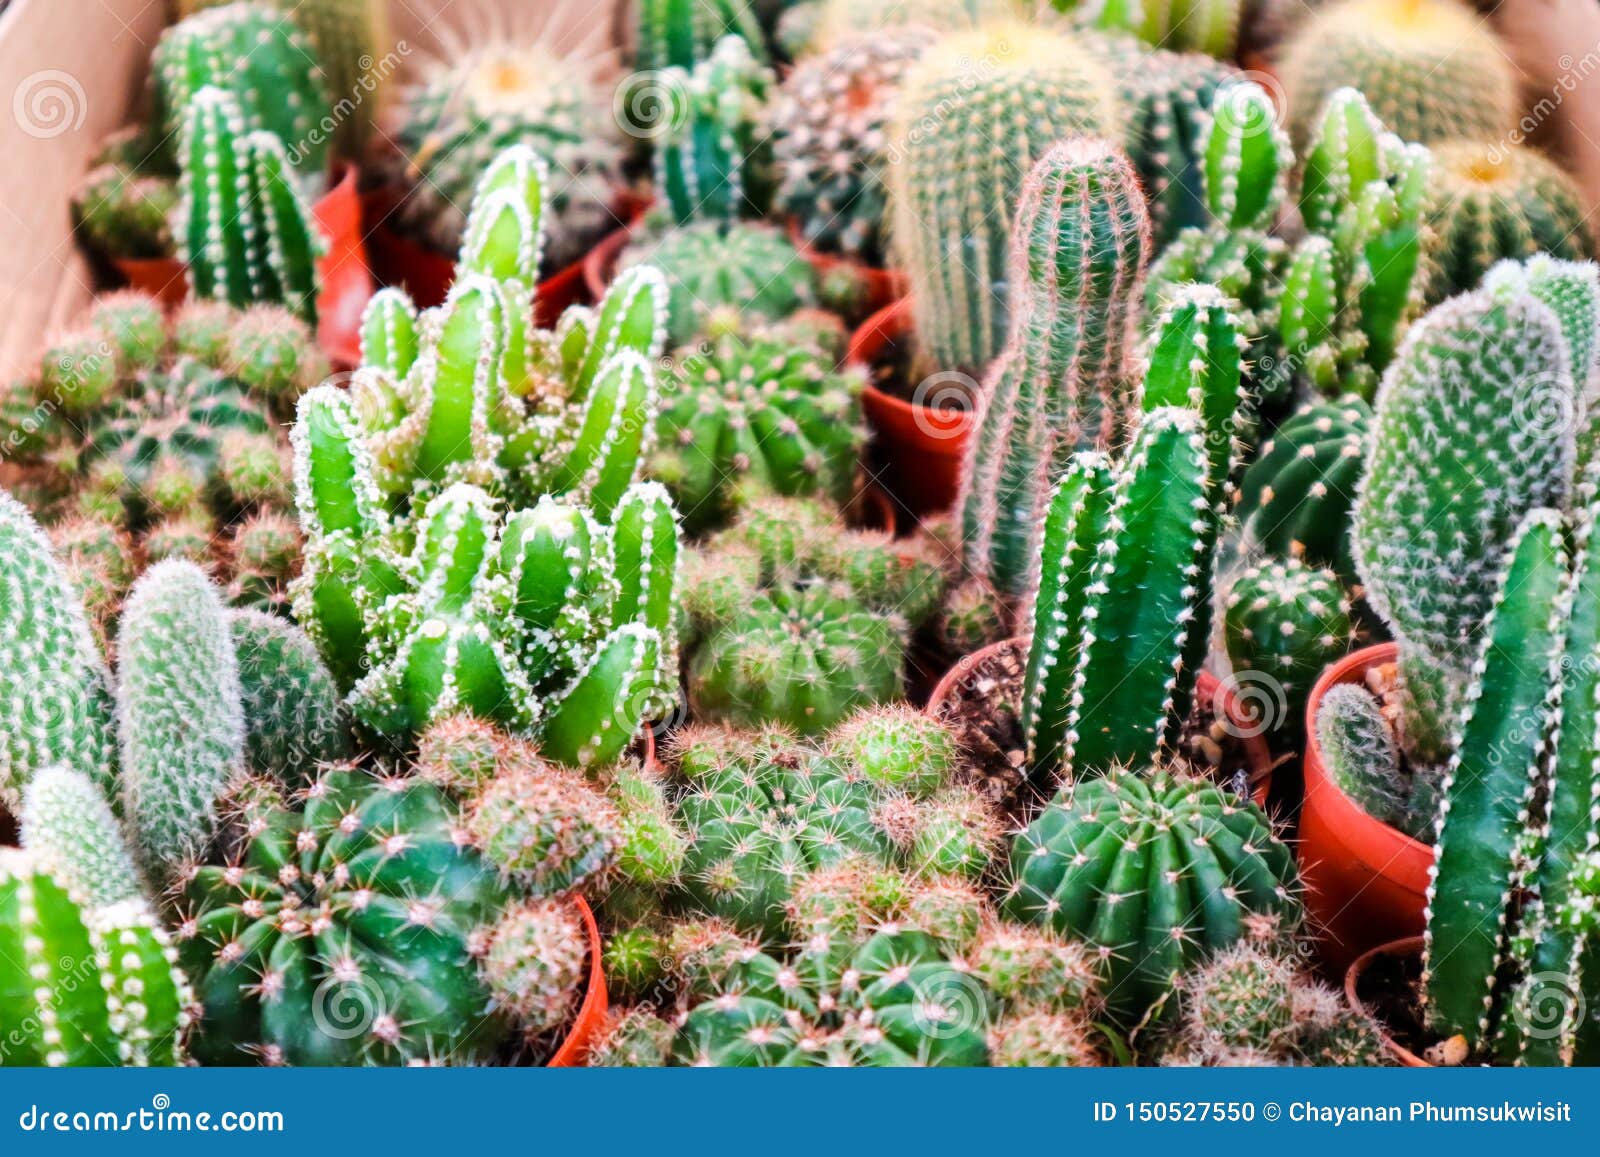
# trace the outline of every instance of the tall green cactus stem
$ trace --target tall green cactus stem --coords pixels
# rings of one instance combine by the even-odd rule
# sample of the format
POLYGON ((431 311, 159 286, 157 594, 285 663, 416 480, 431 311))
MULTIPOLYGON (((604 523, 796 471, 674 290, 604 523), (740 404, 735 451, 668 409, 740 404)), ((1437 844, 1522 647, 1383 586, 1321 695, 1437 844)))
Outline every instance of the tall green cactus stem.
POLYGON ((766 103, 775 84, 773 73, 756 59, 747 41, 735 34, 719 39, 708 56, 686 73, 674 74, 676 114, 666 133, 654 142, 655 186, 673 221, 682 226, 701 219, 725 223, 763 215, 770 202, 774 182, 766 103))
POLYGON ((0 847, 0 1013, 9 1029, 4 1062, 21 1066, 169 1066, 181 1063, 193 996, 166 937, 140 902, 121 902, 95 911, 85 904, 52 868, 28 851, 0 847))
MULTIPOLYGON (((616 597, 609 616, 613 624, 636 622, 657 632, 669 652, 677 649, 679 586, 678 566, 682 547, 680 526, 673 500, 659 483, 645 482, 629 487, 613 513, 611 538, 616 597)), ((655 705, 661 712, 670 709, 671 702, 655 705)))
POLYGON ((0 736, 0 802, 16 809, 30 780, 47 767, 61 765, 89 775, 110 799, 116 790, 110 773, 115 764, 114 714, 106 665, 84 612, 81 598, 55 558, 48 540, 25 507, 0 489, 0 703, 9 722, 0 736))
POLYGON ((375 293, 364 309, 360 328, 361 350, 361 365, 380 368, 397 380, 403 379, 415 362, 418 350, 417 311, 409 296, 400 288, 384 288, 375 293))
POLYGON ((1332 568, 1347 586, 1357 582, 1349 532, 1357 486, 1363 470, 1372 414, 1367 402, 1355 395, 1345 395, 1336 400, 1313 402, 1292 413, 1260 446, 1238 485, 1235 513, 1239 523, 1243 551, 1248 555, 1259 553, 1280 559, 1296 558, 1311 566, 1332 568))
POLYGON ((1158 0, 1100 0, 1091 19, 1093 26, 1106 30, 1133 33, 1146 43, 1175 51, 1203 53, 1221 59, 1231 59, 1236 53, 1241 19, 1241 0, 1208 0, 1195 4, 1175 4, 1158 0))
POLYGON ((764 53, 765 41, 751 6, 738 0, 641 0, 635 10, 635 67, 639 70, 660 70, 672 67, 690 69, 710 55, 715 44, 730 34, 742 37, 754 54, 764 53))
POLYGON ((889 171, 895 263, 910 277, 919 347, 929 366, 981 374, 1011 334, 1013 210, 1029 171, 1055 142, 1080 133, 1118 139, 1123 125, 1111 81, 1089 51, 1069 36, 1016 22, 1002 21, 947 36, 928 50, 904 79, 890 134, 892 164, 889 171))
POLYGON ((278 780, 291 789, 302 788, 308 771, 319 764, 343 758, 348 752, 347 722, 335 681, 306 633, 281 617, 256 610, 238 609, 229 612, 229 622, 238 669, 245 726, 245 763, 252 772, 278 780))
MULTIPOLYGON (((1439 827, 1428 895, 1428 916, 1422 981, 1428 1026, 1443 1036, 1462 1035, 1470 1046, 1488 1045, 1495 1008, 1496 974, 1505 959, 1511 900, 1523 874, 1525 844, 1534 819, 1544 736, 1556 704, 1551 690, 1561 682, 1565 635, 1572 611, 1563 527, 1559 514, 1538 509, 1528 516, 1512 541, 1465 697, 1460 730, 1442 789, 1439 827)), ((1576 725, 1590 730, 1585 713, 1577 713, 1576 725)))
POLYGON ((1011 333, 985 382, 978 427, 968 444, 960 499, 967 569, 1004 596, 1019 596, 1029 583, 1035 532, 1045 500, 1048 481, 1076 450, 1121 443, 1137 409, 1137 394, 1129 379, 1140 286, 1149 244, 1149 225, 1136 175, 1125 158, 1107 143, 1076 137, 1047 151, 1028 175, 1015 214, 1011 256, 1011 333))
POLYGON ((1210 496, 1208 454, 1198 413, 1181 409, 1158 409, 1147 414, 1123 465, 1113 474, 1098 457, 1079 458, 1062 478, 1048 512, 1040 549, 1040 590, 1031 614, 1032 631, 1023 692, 1022 720, 1030 768, 1042 776, 1058 772, 1066 783, 1101 774, 1120 764, 1147 765, 1170 739, 1188 701, 1196 670, 1186 661, 1200 602, 1210 597, 1209 564, 1220 525, 1210 496))
POLYGON ((166 880, 179 864, 202 853, 216 826, 218 798, 243 768, 246 732, 237 659, 226 613, 219 594, 202 571, 188 562, 168 561, 147 570, 131 592, 119 632, 118 708, 124 805, 142 866, 153 879, 166 880))
POLYGON ((109 802, 86 774, 63 766, 44 768, 27 786, 20 811, 23 845, 51 870, 68 890, 82 897, 87 906, 99 909, 115 904, 142 902, 146 890, 109 802))
POLYGON ((1574 455, 1572 430, 1549 431, 1536 416, 1550 406, 1571 413, 1573 387, 1559 323, 1551 311, 1530 295, 1480 292, 1452 299, 1415 324, 1380 388, 1369 460, 1356 501, 1351 543, 1368 602, 1397 636, 1402 703, 1399 736, 1408 756, 1417 764, 1439 764, 1450 754, 1450 728, 1495 590, 1505 546, 1529 509, 1566 504, 1574 455), (1463 422, 1465 412, 1488 416, 1463 422))
MULTIPOLYGON (((294 23, 255 3, 231 3, 183 18, 164 32, 150 60, 161 141, 177 143, 188 108, 201 90, 212 85, 237 100, 244 131, 266 130, 297 151, 294 162, 310 179, 320 179, 327 166, 328 134, 324 126, 331 118, 327 82, 319 56, 294 23)), ((348 91, 340 91, 339 100, 353 95, 348 91)))
POLYGON ((208 86, 199 90, 186 107, 181 134, 181 248, 195 297, 223 299, 239 307, 257 301, 280 302, 306 321, 315 323, 318 287, 316 260, 325 246, 288 165, 282 141, 267 131, 249 132, 237 101, 223 90, 208 86))
POLYGON ((1273 836, 1268 821, 1254 804, 1239 803, 1215 785, 1163 770, 1142 768, 1117 772, 1066 788, 1012 845, 1010 886, 1003 906, 1009 915, 1085 941, 1098 950, 1106 971, 1103 991, 1108 1011, 1118 1023, 1134 1024, 1153 1008, 1159 1016, 1181 972, 1244 936, 1246 919, 1253 913, 1292 914, 1296 911, 1294 855, 1273 836))

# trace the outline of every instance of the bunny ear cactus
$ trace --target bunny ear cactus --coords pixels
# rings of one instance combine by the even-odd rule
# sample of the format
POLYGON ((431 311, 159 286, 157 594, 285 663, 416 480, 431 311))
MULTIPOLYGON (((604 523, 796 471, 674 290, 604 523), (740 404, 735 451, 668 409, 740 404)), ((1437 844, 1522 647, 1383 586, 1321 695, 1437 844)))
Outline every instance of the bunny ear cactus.
POLYGON ((1105 142, 1076 137, 1048 151, 1028 175, 1016 213, 1011 258, 1011 334, 984 386, 978 428, 969 442, 960 497, 967 569, 1004 596, 1017 596, 1028 586, 1031 549, 1049 479, 1075 450, 1119 444, 1137 410, 1137 397, 1129 366, 1138 309, 1138 290, 1149 247, 1149 225, 1136 176, 1125 158, 1105 142))
POLYGON ((999 352, 1011 332, 1014 209, 1028 172, 1057 141, 1079 134, 1118 139, 1123 122, 1110 79, 1085 46, 1067 35, 1003 19, 942 38, 925 53, 903 81, 889 138, 898 162, 889 167, 894 263, 909 274, 920 350, 930 367, 980 373, 999 352), (1028 116, 1013 115, 1018 107, 1031 110, 1028 116))
POLYGON ((185 108, 180 143, 181 169, 180 248, 188 268, 191 289, 196 297, 221 299, 240 306, 259 301, 281 302, 308 323, 316 320, 318 281, 316 262, 325 246, 289 166, 282 140, 265 130, 250 131, 236 99, 217 87, 200 88, 185 108))
POLYGON ((766 103, 775 84, 773 73, 756 59, 747 40, 732 34, 717 41, 709 55, 685 74, 673 74, 668 83, 676 86, 673 123, 654 144, 655 186, 674 222, 682 226, 698 220, 726 222, 762 216, 770 202, 773 185, 771 148, 766 103))

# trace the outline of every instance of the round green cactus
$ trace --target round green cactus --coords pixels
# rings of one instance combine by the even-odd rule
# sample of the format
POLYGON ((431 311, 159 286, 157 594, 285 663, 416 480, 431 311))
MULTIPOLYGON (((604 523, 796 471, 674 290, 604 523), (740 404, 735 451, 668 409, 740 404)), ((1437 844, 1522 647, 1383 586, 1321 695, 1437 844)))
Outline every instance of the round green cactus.
POLYGON ((1069 1013, 1025 1012, 1019 1015, 1002 1017, 989 1032, 990 1064, 995 1067, 1094 1067, 1104 1063, 1094 1039, 1093 1029, 1078 1015, 1069 1013))
POLYGON ((675 1030, 669 1022, 647 1008, 612 1009, 598 1040, 591 1046, 586 1063, 590 1068, 657 1068, 665 1065, 675 1030))
POLYGON ((1091 948, 1046 929, 998 922, 985 929, 973 949, 969 960, 976 974, 1007 1007, 1085 1014, 1094 1012, 1098 1005, 1103 966, 1097 954, 1091 948))
POLYGON ((824 748, 834 758, 853 769, 880 791, 927 797, 946 785, 959 762, 959 742, 947 724, 909 706, 894 704, 860 710, 828 734, 824 748))
POLYGON ((1180 975, 1192 965, 1241 938, 1247 913, 1288 911, 1296 906, 1294 855, 1274 837, 1267 821, 1256 805, 1239 801, 1212 784, 1164 768, 1137 772, 1123 770, 1077 784, 1058 797, 1014 843, 1011 855, 1011 882, 1003 905, 1007 914, 1084 940, 1099 950, 1106 966, 1104 990, 1107 1011, 1120 1022, 1133 1023, 1168 1000, 1180 975))
POLYGON ((1180 995, 1185 1030, 1195 1044, 1204 1049, 1249 1048, 1269 1053, 1281 1046, 1295 1023, 1291 997, 1294 975, 1288 964, 1242 943, 1219 954, 1185 976, 1180 995))
POLYGON ((518 743, 508 757, 503 757, 499 773, 473 802, 465 826, 485 859, 512 877, 523 891, 534 896, 554 896, 571 890, 611 867, 616 855, 618 818, 608 802, 573 772, 546 763, 524 745, 518 743))
POLYGON ((312 785, 301 809, 269 812, 237 865, 199 867, 183 886, 187 914, 179 929, 182 957, 205 1009, 192 1051, 202 1063, 239 1064, 252 1057, 271 1063, 337 1065, 388 1064, 449 1059, 459 1063, 487 1061, 505 1034, 504 1020, 488 1013, 491 995, 474 959, 486 932, 507 908, 512 897, 496 870, 459 839, 457 811, 438 790, 418 780, 380 779, 356 769, 331 768, 312 785))
POLYGON ((170 222, 180 200, 176 182, 170 178, 144 174, 123 165, 108 163, 92 168, 74 189, 72 203, 74 230, 94 252, 118 259, 156 259, 170 256, 175 245, 170 222))
POLYGON ((524 1032, 531 1036, 557 1028, 570 1018, 582 993, 587 956, 585 931, 571 903, 547 899, 532 901, 510 910, 492 929, 482 968, 485 980, 498 1005, 512 1015, 524 1032))

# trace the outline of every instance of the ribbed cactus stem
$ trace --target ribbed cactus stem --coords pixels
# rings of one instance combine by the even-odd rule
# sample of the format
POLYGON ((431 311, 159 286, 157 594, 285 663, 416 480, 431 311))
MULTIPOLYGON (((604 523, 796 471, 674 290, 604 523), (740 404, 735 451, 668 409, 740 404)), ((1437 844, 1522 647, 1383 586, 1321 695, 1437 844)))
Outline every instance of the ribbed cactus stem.
POLYGON ((674 66, 688 69, 707 57, 716 43, 726 35, 736 34, 744 39, 754 51, 763 52, 764 41, 754 8, 738 0, 642 0, 635 8, 636 49, 635 54, 636 67, 641 70, 659 70, 674 66))
POLYGON ((565 435, 553 450, 556 465, 550 478, 554 490, 588 502, 599 517, 608 519, 625 492, 637 479, 654 445, 661 402, 654 366, 633 348, 623 348, 602 366, 581 405, 573 409, 565 435))
POLYGON ((85 773, 58 766, 44 769, 36 775, 25 791, 20 816, 24 846, 55 873, 62 883, 95 908, 126 902, 141 902, 145 896, 144 885, 108 800, 85 773))
POLYGON ((541 749, 556 760, 578 767, 601 766, 618 760, 644 723, 676 686, 676 667, 667 665, 669 657, 660 632, 640 622, 625 623, 603 639, 566 688, 555 695, 541 729, 541 749))
POLYGON ((738 35, 719 38, 707 57, 688 71, 669 73, 666 83, 674 88, 675 116, 665 135, 654 144, 655 187, 675 222, 681 225, 702 219, 727 222, 764 213, 772 188, 765 102, 774 83, 773 73, 756 59, 748 42, 738 35))
POLYGON ((967 567, 1004 595, 1019 595, 1027 584, 1035 533, 1046 499, 1048 481, 1077 450, 1120 443, 1137 409, 1137 388, 1131 383, 1129 363, 1149 242, 1149 223, 1138 181, 1126 158, 1105 142, 1076 137, 1051 149, 1029 173, 1016 213, 1011 259, 1012 328, 1005 348, 984 383, 978 429, 969 441, 960 500, 967 567))
POLYGON ((396 379, 403 378, 409 371, 418 353, 417 310, 404 289, 387 287, 374 294, 364 309, 360 329, 362 365, 380 368, 396 379))
POLYGON ((497 154, 478 182, 464 235, 459 267, 464 271, 480 273, 502 282, 516 281, 529 288, 538 280, 544 237, 544 225, 549 193, 549 167, 543 158, 527 145, 514 145, 497 154))
POLYGON ((1214 96, 1203 170, 1207 202, 1214 219, 1227 229, 1270 228, 1284 192, 1286 174, 1294 163, 1287 137, 1278 125, 1275 108, 1266 91, 1252 82, 1243 81, 1220 86, 1214 96))
POLYGON ((415 457, 415 473, 423 479, 441 483, 453 465, 494 463, 499 451, 499 437, 491 423, 499 405, 501 360, 505 354, 507 304, 501 285, 481 274, 468 274, 453 284, 438 320, 438 340, 421 357, 415 371, 420 395, 421 429, 415 457))

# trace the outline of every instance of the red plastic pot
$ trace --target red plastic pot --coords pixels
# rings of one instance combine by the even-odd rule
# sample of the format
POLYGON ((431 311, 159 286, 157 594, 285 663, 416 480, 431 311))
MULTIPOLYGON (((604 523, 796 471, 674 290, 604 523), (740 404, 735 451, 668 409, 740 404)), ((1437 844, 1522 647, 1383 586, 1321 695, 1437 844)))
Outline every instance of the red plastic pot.
POLYGON ((1368 815, 1332 781, 1323 762, 1314 721, 1327 690, 1338 684, 1363 684, 1369 670, 1394 660, 1397 648, 1388 642, 1354 652, 1323 671, 1308 699, 1306 722, 1307 742, 1304 762, 1305 798, 1300 817, 1300 863, 1308 911, 1317 930, 1322 958, 1336 974, 1363 953, 1384 943, 1420 935, 1424 928, 1427 884, 1434 849, 1368 815))
MULTIPOLYGON (((362 200, 358 193, 358 170, 349 164, 336 173, 329 190, 312 205, 312 213, 327 243, 327 251, 317 264, 323 287, 318 299, 318 341, 331 360, 346 368, 359 362, 359 327, 362 313, 373 292, 373 276, 368 267, 362 228, 362 200)), ((176 258, 114 260, 114 265, 132 287, 153 295, 170 309, 182 303, 189 292, 184 264, 176 258)))
MULTIPOLYGON (((1231 689, 1207 671, 1202 670, 1197 679, 1194 694, 1196 703, 1210 702, 1220 711, 1242 743, 1249 774, 1252 801, 1265 810, 1271 785, 1274 762, 1264 735, 1259 731, 1260 721, 1246 713, 1231 689)), ((984 647, 964 657, 941 678, 930 697, 926 710, 929 714, 937 716, 944 705, 954 700, 961 684, 1003 648, 1009 646, 1025 646, 1025 640, 1019 636, 984 647)))
POLYGON ((866 288, 865 311, 870 313, 879 311, 905 297, 909 290, 909 283, 905 274, 898 270, 878 268, 841 256, 820 251, 812 247, 804 236, 798 223, 792 218, 786 222, 787 235, 791 243, 813 268, 819 279, 840 268, 849 270, 859 277, 866 288))
POLYGON ((599 242, 586 254, 581 263, 583 283, 590 300, 597 302, 602 299, 610 283, 618 257, 630 239, 634 228, 643 214, 642 209, 627 225, 609 234, 599 242))
POLYGON ((588 939, 589 977, 584 996, 571 1030, 547 1063, 547 1067, 580 1067, 585 1064, 589 1050, 604 1026, 609 1005, 602 960, 603 945, 592 910, 581 895, 573 898, 588 939))
POLYGON ((1413 936, 1382 944, 1364 952, 1351 963, 1345 973, 1344 988, 1347 1000, 1351 1008, 1368 1016, 1379 1028, 1380 1036, 1387 1051, 1404 1067, 1422 1068, 1435 1066, 1397 1042, 1381 1019, 1364 1003, 1359 994, 1360 983, 1365 973, 1382 957, 1412 957, 1423 952, 1424 940, 1422 936, 1413 936))
MULTIPOLYGON (((974 420, 971 409, 937 408, 899 399, 869 384, 862 393, 862 407, 873 438, 874 451, 883 470, 879 480, 896 500, 916 517, 946 510, 954 504, 958 492, 962 462, 974 420)), ((910 298, 903 298, 869 316, 852 335, 846 356, 850 363, 870 368, 885 355, 888 346, 914 332, 910 298)))

